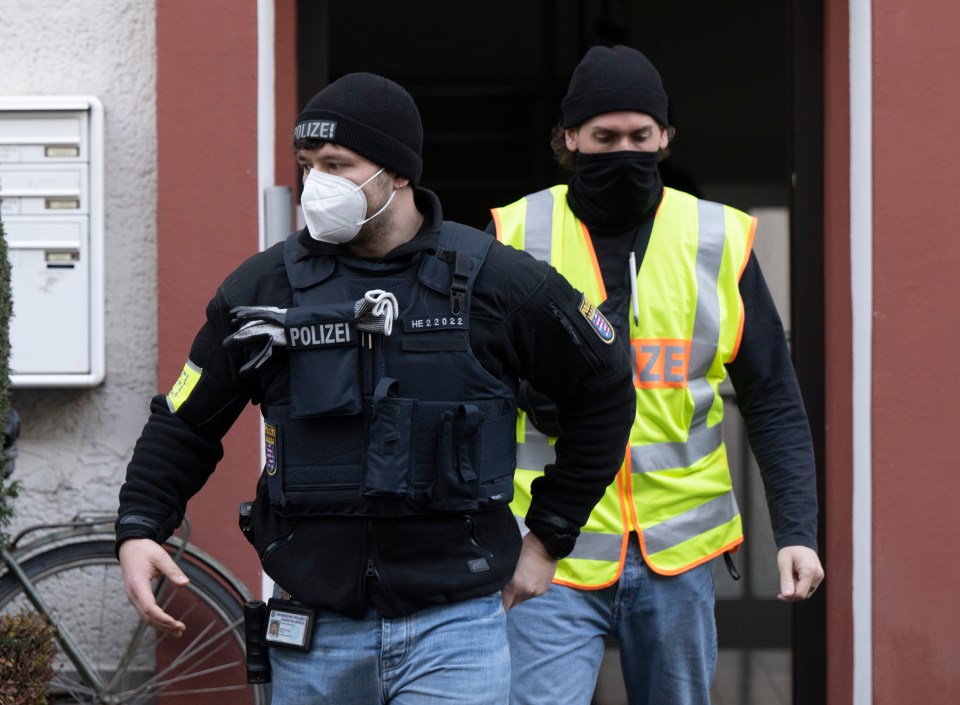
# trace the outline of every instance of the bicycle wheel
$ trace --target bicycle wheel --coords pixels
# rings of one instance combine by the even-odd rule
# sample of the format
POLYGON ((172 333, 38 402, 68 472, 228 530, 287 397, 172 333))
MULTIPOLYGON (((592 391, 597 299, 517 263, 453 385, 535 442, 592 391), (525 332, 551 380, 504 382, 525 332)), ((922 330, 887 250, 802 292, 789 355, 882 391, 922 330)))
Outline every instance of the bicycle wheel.
MULTIPOLYGON (((20 566, 60 622, 61 634, 72 640, 104 684, 98 687, 85 682, 59 643, 50 690, 50 703, 98 703, 116 705, 158 705, 175 702, 179 705, 208 705, 230 703, 261 705, 270 699, 263 689, 246 684, 242 608, 237 596, 209 572, 182 558, 179 565, 190 579, 188 586, 175 588, 166 582, 156 600, 169 613, 186 624, 186 633, 178 639, 144 626, 127 599, 112 541, 97 540, 57 547, 23 562, 20 566)), ((20 582, 9 573, 0 580, 0 613, 35 612, 20 582)))

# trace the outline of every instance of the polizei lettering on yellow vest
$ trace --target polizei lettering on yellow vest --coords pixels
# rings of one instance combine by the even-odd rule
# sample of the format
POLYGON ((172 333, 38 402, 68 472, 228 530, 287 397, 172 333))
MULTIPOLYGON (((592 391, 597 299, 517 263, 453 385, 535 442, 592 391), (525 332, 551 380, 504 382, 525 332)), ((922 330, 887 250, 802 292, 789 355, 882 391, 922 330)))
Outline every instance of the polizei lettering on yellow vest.
POLYGON ((288 347, 292 349, 300 349, 331 346, 339 346, 348 345, 354 342, 354 337, 351 332, 351 323, 344 321, 338 322, 319 322, 308 325, 288 327, 287 331, 288 347))

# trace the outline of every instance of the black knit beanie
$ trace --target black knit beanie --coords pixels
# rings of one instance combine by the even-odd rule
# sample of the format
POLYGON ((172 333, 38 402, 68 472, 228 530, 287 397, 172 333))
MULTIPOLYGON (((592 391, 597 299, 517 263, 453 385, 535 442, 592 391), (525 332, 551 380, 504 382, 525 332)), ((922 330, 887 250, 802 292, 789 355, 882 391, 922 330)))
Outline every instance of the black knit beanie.
POLYGON ((627 46, 617 45, 612 48, 597 46, 590 48, 572 74, 567 94, 561 103, 563 128, 576 128, 591 118, 604 113, 623 111, 641 112, 650 115, 662 126, 668 126, 668 97, 663 88, 660 76, 653 64, 640 52, 627 46))
POLYGON ((420 115, 414 100, 404 88, 389 79, 369 73, 352 73, 339 78, 315 95, 297 117, 294 132, 294 140, 312 138, 332 142, 352 150, 379 165, 409 179, 415 186, 421 177, 423 132, 420 115))

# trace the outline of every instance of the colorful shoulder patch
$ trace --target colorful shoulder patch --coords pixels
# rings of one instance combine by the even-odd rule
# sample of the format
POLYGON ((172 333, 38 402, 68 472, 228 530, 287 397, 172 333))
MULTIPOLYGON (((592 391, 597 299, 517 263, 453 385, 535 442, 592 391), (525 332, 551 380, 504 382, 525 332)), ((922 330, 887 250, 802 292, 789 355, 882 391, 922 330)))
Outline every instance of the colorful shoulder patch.
POLYGON ((600 339, 606 344, 611 344, 615 339, 615 332, 610 324, 597 307, 583 296, 579 308, 581 314, 595 331, 600 339))
POLYGON ((275 426, 265 421, 264 426, 265 469, 266 473, 271 477, 275 475, 278 467, 277 460, 277 430, 275 426))
POLYGON ((167 396, 167 403, 169 408, 172 413, 176 413, 179 408, 189 397, 200 378, 202 373, 202 369, 198 367, 188 359, 180 376, 167 396))

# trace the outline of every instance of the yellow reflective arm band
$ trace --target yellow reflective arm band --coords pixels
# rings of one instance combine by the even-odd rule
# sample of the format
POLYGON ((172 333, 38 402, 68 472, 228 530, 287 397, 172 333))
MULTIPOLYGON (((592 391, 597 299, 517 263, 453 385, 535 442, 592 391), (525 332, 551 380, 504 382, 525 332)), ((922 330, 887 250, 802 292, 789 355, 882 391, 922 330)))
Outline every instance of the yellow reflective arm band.
POLYGON ((186 363, 180 376, 167 396, 167 402, 171 412, 176 413, 179 408, 189 397, 200 378, 202 370, 189 360, 186 363))

